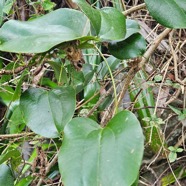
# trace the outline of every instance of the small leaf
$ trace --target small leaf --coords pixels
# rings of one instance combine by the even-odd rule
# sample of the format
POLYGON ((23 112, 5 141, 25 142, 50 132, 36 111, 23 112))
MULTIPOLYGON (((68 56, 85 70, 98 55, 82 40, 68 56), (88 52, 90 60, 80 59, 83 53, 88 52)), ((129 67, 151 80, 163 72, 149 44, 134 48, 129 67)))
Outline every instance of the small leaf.
POLYGON ((174 107, 170 105, 168 105, 170 109, 178 115, 181 115, 183 113, 178 109, 177 109, 174 107))
POLYGON ((20 100, 20 107, 23 113, 24 119, 26 123, 27 126, 36 133, 41 135, 45 137, 52 138, 58 137, 60 132, 62 132, 62 131, 64 127, 71 119, 74 113, 75 107, 75 92, 73 88, 66 86, 68 87, 62 87, 56 88, 49 92, 39 88, 31 88, 24 92, 20 100))
POLYGON ((0 167, 0 185, 5 186, 14 186, 14 182, 12 174, 9 167, 5 164, 1 164, 0 167))
POLYGON ((14 93, 12 97, 12 101, 14 101, 20 98, 21 94, 21 88, 24 78, 27 73, 27 71, 23 71, 19 80, 16 86, 14 93))
POLYGON ((178 148, 177 147, 176 152, 183 152, 183 149, 182 148, 178 148))
POLYGON ((44 0, 42 4, 43 7, 45 11, 50 10, 52 10, 55 6, 56 4, 55 3, 50 1, 51 0, 44 0))
POLYGON ((90 103, 93 104, 97 104, 95 103, 97 102, 99 98, 99 94, 95 96, 96 93, 99 92, 100 88, 100 86, 98 82, 93 82, 95 83, 90 83, 85 87, 84 92, 84 98, 86 102, 87 100, 92 99, 88 102, 90 103))
POLYGON ((169 160, 171 163, 175 161, 176 161, 177 157, 177 153, 173 152, 170 152, 168 156, 169 160))
POLYGON ((175 147, 171 146, 169 146, 168 149, 173 152, 177 151, 176 150, 175 147))
POLYGON ((155 82, 157 82, 162 81, 162 77, 163 79, 162 75, 156 75, 154 78, 155 82))
POLYGON ((91 186, 100 185, 104 186, 113 185, 129 186, 136 180, 141 162, 143 153, 143 147, 144 139, 141 127, 135 115, 128 111, 123 111, 114 116, 114 117, 105 128, 101 128, 95 121, 87 118, 74 118, 70 123, 66 125, 64 132, 64 139, 63 144, 60 150, 58 161, 60 171, 64 185, 70 186, 75 184, 77 186, 84 186, 86 185, 91 186))
POLYGON ((145 5, 146 3, 147 8, 154 19, 161 24, 166 27, 173 28, 186 28, 186 9, 185 0, 155 0, 157 1, 149 0, 145 0, 145 5))
POLYGON ((111 54, 115 57, 119 59, 127 59, 134 58, 140 56, 142 56, 146 48, 146 44, 145 40, 141 35, 137 33, 138 34, 133 34, 133 35, 129 37, 125 40, 117 42, 113 42, 109 43, 109 50, 111 54))

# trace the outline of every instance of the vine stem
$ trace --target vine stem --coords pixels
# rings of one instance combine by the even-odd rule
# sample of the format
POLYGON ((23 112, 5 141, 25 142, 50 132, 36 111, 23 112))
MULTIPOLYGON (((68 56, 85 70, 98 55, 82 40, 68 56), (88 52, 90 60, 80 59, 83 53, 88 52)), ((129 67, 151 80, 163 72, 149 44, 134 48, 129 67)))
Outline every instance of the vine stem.
POLYGON ((106 64, 109 71, 109 73, 111 77, 113 87, 114 95, 114 99, 115 107, 114 114, 117 112, 118 108, 117 91, 116 93, 116 90, 115 81, 110 67, 107 60, 106 59, 102 53, 96 45, 95 46, 95 47, 98 52, 103 59, 106 64))

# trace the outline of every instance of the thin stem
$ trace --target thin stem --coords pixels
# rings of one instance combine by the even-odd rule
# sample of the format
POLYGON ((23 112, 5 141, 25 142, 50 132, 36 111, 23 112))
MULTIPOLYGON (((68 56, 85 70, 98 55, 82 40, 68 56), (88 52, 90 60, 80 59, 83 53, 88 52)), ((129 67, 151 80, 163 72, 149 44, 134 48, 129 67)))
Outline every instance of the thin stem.
POLYGON ((109 71, 109 75, 110 74, 113 86, 114 96, 115 108, 115 112, 113 113, 114 115, 116 111, 117 112, 118 105, 117 94, 116 90, 115 81, 110 67, 106 59, 102 53, 96 45, 95 46, 95 47, 98 52, 105 62, 109 71))

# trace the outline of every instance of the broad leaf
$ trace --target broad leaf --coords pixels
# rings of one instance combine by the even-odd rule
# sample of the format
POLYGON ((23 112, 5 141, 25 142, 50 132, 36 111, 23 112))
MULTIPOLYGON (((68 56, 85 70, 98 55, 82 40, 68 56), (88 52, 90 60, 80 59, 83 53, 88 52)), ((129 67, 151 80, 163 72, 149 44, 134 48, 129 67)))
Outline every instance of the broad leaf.
POLYGON ((121 12, 116 9, 111 7, 107 7, 100 10, 92 8, 85 0, 73 0, 74 2, 78 4, 78 5, 81 9, 87 16, 89 18, 92 25, 95 30, 96 34, 103 40, 117 40, 122 39, 125 37, 126 31, 126 26, 125 17, 121 12))
POLYGON ((145 51, 146 47, 146 42, 144 38, 138 33, 132 35, 131 36, 124 40, 119 42, 115 42, 109 43, 109 50, 112 55, 119 59, 127 59, 134 58, 140 56, 142 56, 145 51))
POLYGON ((68 41, 75 40, 87 35, 90 29, 89 21, 85 15, 79 11, 70 9, 59 9, 52 12, 36 19, 30 21, 20 22, 22 21, 11 20, 5 23, 0 30, 0 50, 9 52, 24 53, 39 53, 47 51, 53 47, 61 43, 68 41))
POLYGON ((59 134, 63 129, 65 125, 69 122, 72 117, 74 113, 75 107, 75 92, 73 88, 69 87, 60 87, 62 88, 57 88, 50 91, 49 92, 39 88, 31 88, 24 92, 20 100, 20 107, 23 113, 26 125, 32 130, 36 133, 41 135, 42 136, 50 138, 54 138, 59 136, 59 134))
POLYGON ((99 10, 97 10, 93 8, 84 0, 73 0, 73 2, 78 4, 78 5, 88 18, 89 18, 92 25, 95 30, 97 35, 99 34, 101 26, 101 16, 99 10))
POLYGON ((12 174, 10 168, 5 164, 1 164, 0 167, 0 185, 5 186, 13 186, 14 184, 14 182, 12 174))
POLYGON ((186 28, 186 4, 185 0, 154 0, 156 1, 150 0, 145 0, 145 1, 147 8, 154 19, 158 22, 164 26, 171 28, 186 28))
POLYGON ((126 31, 126 21, 124 15, 116 9, 115 9, 111 7, 108 7, 101 9, 100 14, 101 12, 101 27, 99 35, 102 40, 117 40, 122 39, 125 37, 126 31))
POLYGON ((64 132, 64 139, 62 147, 59 154, 59 167, 63 182, 65 186, 87 186, 103 185, 101 186, 116 185, 129 186, 134 182, 137 177, 143 154, 143 147, 144 139, 140 125, 135 115, 128 111, 122 111, 115 116, 108 124, 105 128, 101 128, 95 121, 87 118, 76 118, 66 125, 64 132))

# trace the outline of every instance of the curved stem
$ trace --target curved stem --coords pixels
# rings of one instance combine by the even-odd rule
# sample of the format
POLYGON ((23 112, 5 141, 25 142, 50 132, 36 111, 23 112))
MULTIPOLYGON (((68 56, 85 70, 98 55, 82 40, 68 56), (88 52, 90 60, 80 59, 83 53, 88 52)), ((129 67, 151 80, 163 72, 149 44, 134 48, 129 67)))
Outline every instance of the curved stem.
POLYGON ((105 62, 109 71, 111 78, 113 87, 114 95, 115 108, 114 111, 116 111, 112 114, 115 114, 117 112, 118 108, 117 91, 116 93, 116 90, 115 81, 110 67, 106 59, 102 53, 96 45, 95 46, 95 47, 98 52, 105 62))

